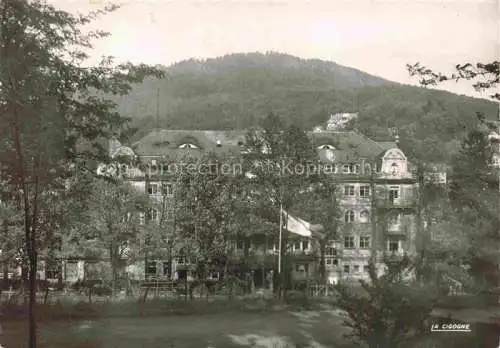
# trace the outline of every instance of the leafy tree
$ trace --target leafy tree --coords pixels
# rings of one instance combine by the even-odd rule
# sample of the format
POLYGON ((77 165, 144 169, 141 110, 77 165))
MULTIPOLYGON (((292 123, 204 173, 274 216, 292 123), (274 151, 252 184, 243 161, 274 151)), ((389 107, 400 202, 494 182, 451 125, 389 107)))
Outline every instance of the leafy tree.
POLYGON ((493 150, 488 139, 488 132, 474 129, 469 132, 464 140, 460 153, 455 159, 453 166, 453 174, 451 178, 450 197, 454 210, 467 234, 467 247, 468 255, 463 261, 470 266, 472 274, 476 280, 478 285, 490 283, 490 287, 498 287, 498 268, 497 270, 499 240, 498 231, 500 227, 498 216, 498 171, 493 166, 493 150))
MULTIPOLYGON (((480 62, 475 64, 470 63, 458 64, 455 67, 455 73, 448 75, 436 72, 418 63, 410 64, 406 65, 411 76, 418 76, 420 79, 420 84, 424 86, 435 86, 442 82, 449 81, 469 80, 473 81, 473 87, 479 91, 495 88, 500 83, 500 61, 493 61, 485 63, 480 62)), ((493 93, 490 98, 500 100, 500 93, 493 93)))
POLYGON ((226 263, 229 239, 231 239, 234 226, 234 215, 236 211, 234 207, 238 184, 238 178, 242 174, 232 170, 238 170, 237 162, 228 156, 217 156, 213 153, 207 153, 198 158, 188 155, 182 159, 183 168, 174 180, 175 192, 175 240, 179 242, 176 248, 180 251, 190 260, 195 261, 197 273, 201 281, 205 282, 209 267, 216 265, 220 266, 226 263))
MULTIPOLYGON (((453 160, 453 171, 450 189, 450 197, 453 209, 461 228, 464 232, 466 245, 464 249, 466 253, 461 264, 469 266, 474 285, 485 291, 486 296, 481 296, 490 304, 496 306, 498 302, 498 289, 500 278, 498 263, 498 250, 500 246, 498 211, 498 170, 493 162, 493 155, 495 151, 488 136, 495 131, 496 125, 488 117, 478 110, 471 110, 470 114, 476 113, 478 120, 467 128, 459 153, 453 160)), ((497 88, 500 81, 499 61, 473 63, 457 64, 455 68, 456 72, 450 75, 439 73, 419 64, 407 65, 410 75, 419 77, 422 86, 435 86, 445 81, 457 81, 464 80, 471 81, 474 88, 479 91, 490 90, 497 88)), ((498 344, 498 327, 491 325, 482 333, 481 341, 484 346, 493 347, 498 344)), ((496 101, 500 101, 500 94, 495 91, 490 97, 496 101)))
POLYGON ((111 130, 121 129, 125 121, 114 109, 115 104, 104 98, 89 94, 91 90, 111 94, 125 94, 130 88, 130 83, 141 82, 146 75, 162 76, 159 71, 143 65, 137 67, 130 64, 115 65, 111 59, 105 58, 99 66, 87 68, 81 65, 89 56, 83 51, 92 47, 92 40, 107 36, 101 31, 85 33, 80 28, 100 16, 117 8, 112 6, 85 16, 76 16, 58 10, 42 1, 7 0, 0 3, 0 83, 1 161, 5 169, 9 191, 18 193, 17 198, 24 218, 25 250, 29 267, 29 306, 30 328, 28 338, 30 348, 36 347, 36 324, 34 314, 38 252, 37 238, 41 230, 41 208, 44 191, 54 189, 52 183, 67 172, 67 162, 77 163, 80 170, 89 170, 89 157, 106 159, 99 139, 109 138, 111 130))
POLYGON ((396 262, 386 260, 387 271, 379 276, 374 265, 370 263, 369 270, 370 281, 360 280, 361 288, 353 288, 348 285, 339 283, 335 287, 338 293, 338 307, 347 313, 345 325, 353 330, 347 336, 358 344, 365 343, 369 348, 396 347, 402 347, 419 341, 428 335, 429 328, 427 322, 433 308, 439 297, 439 292, 437 288, 430 286, 423 287, 419 284, 408 280, 408 276, 415 267, 415 262, 406 257, 402 260, 396 262))
MULTIPOLYGON (((253 178, 250 183, 251 191, 255 194, 255 198, 260 207, 261 217, 277 225, 275 229, 279 228, 280 206, 288 212, 292 207, 299 191, 308 188, 312 179, 309 175, 310 166, 315 162, 317 154, 306 132, 293 125, 286 125, 279 116, 271 113, 261 121, 261 129, 251 130, 247 133, 247 139, 246 143, 249 152, 245 157, 245 171, 252 174, 253 178)), ((287 233, 283 233, 282 243, 280 247, 282 251, 282 265, 279 265, 285 273, 287 269, 283 262, 285 254, 283 252, 288 246, 287 233)), ((283 273, 280 282, 282 291, 286 290, 284 280, 287 274, 283 273)))
MULTIPOLYGON (((493 164, 493 157, 494 149, 488 137, 496 128, 495 124, 487 119, 484 115, 476 110, 479 122, 466 129, 467 133, 462 143, 459 153, 453 160, 453 175, 450 190, 450 197, 462 224, 472 229, 469 234, 470 240, 470 262, 476 263, 476 276, 480 263, 484 268, 484 275, 494 286, 498 286, 499 277, 498 270, 493 259, 498 248, 498 188, 498 173, 493 164), (479 256, 481 253, 486 259, 479 256)), ((467 80, 472 82, 474 88, 479 91, 495 89, 500 81, 499 61, 473 64, 469 63, 455 65, 456 72, 450 75, 446 75, 432 70, 418 63, 407 66, 410 75, 419 77, 422 86, 435 86, 445 81, 452 81, 467 80)), ((500 94, 494 92, 490 97, 496 100, 500 100, 500 94)))
POLYGON ((325 258, 325 252, 329 242, 336 240, 338 237, 340 210, 338 199, 338 187, 334 176, 326 172, 315 176, 315 182, 306 190, 302 190, 298 195, 292 211, 305 220, 320 224, 324 227, 324 237, 319 240, 319 246, 318 250, 320 255, 319 272, 320 277, 324 282, 326 281, 325 258))
POLYGON ((132 185, 123 183, 116 183, 103 180, 96 180, 92 185, 92 193, 88 201, 88 214, 89 222, 86 239, 93 240, 98 244, 93 247, 107 252, 111 265, 114 294, 118 286, 118 282, 124 278, 124 271, 127 265, 136 261, 143 235, 143 229, 140 215, 149 207, 149 202, 143 194, 138 193, 132 185))
POLYGON ((2 230, 0 244, 0 248, 1 252, 0 257, 3 268, 3 279, 7 280, 9 271, 12 267, 17 268, 18 264, 14 264, 15 260, 19 260, 23 257, 22 249, 24 244, 23 241, 22 217, 17 207, 7 200, 4 199, 8 197, 4 196, 0 203, 0 221, 2 230))

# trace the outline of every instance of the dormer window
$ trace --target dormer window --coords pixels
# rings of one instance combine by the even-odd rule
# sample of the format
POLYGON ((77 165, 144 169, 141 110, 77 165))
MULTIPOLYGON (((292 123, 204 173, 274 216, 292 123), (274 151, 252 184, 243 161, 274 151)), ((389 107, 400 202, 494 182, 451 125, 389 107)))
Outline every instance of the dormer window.
POLYGON ((217 139, 216 144, 217 147, 221 147, 222 145, 220 140, 218 140, 217 139))
POLYGON ((382 168, 382 172, 391 175, 395 176, 406 173, 408 169, 407 166, 407 161, 405 156, 400 149, 389 149, 383 157, 382 168))
POLYGON ((342 173, 345 174, 355 174, 359 172, 359 165, 354 163, 349 163, 351 164, 344 164, 342 169, 342 173))
POLYGON ((326 144, 322 145, 317 148, 320 150, 335 150, 335 149, 332 145, 326 144))
POLYGON ((244 141, 240 140, 237 142, 237 144, 238 146, 243 147, 244 145, 244 141))
POLYGON ((195 145, 191 143, 187 143, 180 145, 179 148, 182 149, 188 148, 189 149, 197 149, 199 148, 195 145))
POLYGON ((164 146, 169 146, 170 144, 170 142, 166 140, 161 140, 163 141, 158 141, 153 143, 153 146, 159 147, 164 146))
POLYGON ((393 175, 397 175, 399 172, 399 165, 396 163, 392 163, 391 166, 391 174, 393 175))

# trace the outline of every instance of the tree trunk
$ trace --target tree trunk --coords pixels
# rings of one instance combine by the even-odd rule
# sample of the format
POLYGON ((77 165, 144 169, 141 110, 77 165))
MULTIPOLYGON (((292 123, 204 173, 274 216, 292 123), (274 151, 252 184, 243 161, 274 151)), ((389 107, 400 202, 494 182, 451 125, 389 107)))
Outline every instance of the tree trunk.
POLYGON ((20 291, 22 295, 23 299, 23 304, 25 307, 28 302, 29 276, 29 259, 27 260, 23 260, 23 262, 21 268, 21 278, 20 291))
POLYGON ((115 297, 117 292, 118 283, 118 279, 120 266, 120 262, 119 258, 118 247, 114 245, 114 243, 113 242, 109 249, 110 256, 112 275, 112 296, 115 297))
POLYGON ((35 229, 31 224, 29 212, 27 212, 26 215, 25 229, 26 243, 26 247, 28 258, 28 264, 29 296, 28 312, 29 320, 29 348, 37 348, 37 339, 36 335, 37 331, 35 314, 36 296, 36 286, 37 264, 35 229))
POLYGON ((89 283, 88 288, 88 299, 89 303, 92 303, 92 299, 93 285, 90 285, 89 283))
POLYGON ((47 281, 45 287, 44 291, 45 289, 44 298, 44 302, 43 300, 44 305, 46 305, 48 301, 49 289, 49 285, 47 281))
POLYGON ((320 241, 320 259, 319 272, 320 280, 321 278, 323 284, 326 284, 327 281, 325 263, 325 255, 326 243, 326 239, 325 241, 324 239, 320 241))
MULTIPOLYGON (((287 288, 289 288, 290 284, 288 280, 290 279, 289 276, 288 261, 287 256, 287 252, 288 238, 287 233, 283 233, 282 240, 282 245, 281 260, 282 264, 281 268, 280 287, 281 292, 280 295, 281 299, 285 299, 285 296, 287 288)), ((286 231, 286 227, 285 226, 284 231, 285 232, 286 231)), ((286 219, 288 220, 288 216, 287 215, 286 219)))
POLYGON ((7 261, 4 264, 3 270, 3 274, 4 284, 7 284, 8 282, 9 265, 7 261))
POLYGON ((30 276, 29 291, 29 328, 30 326, 29 334, 30 338, 29 343, 30 341, 29 348, 37 348, 36 331, 37 333, 36 324, 35 312, 36 298, 36 285, 37 263, 37 258, 36 253, 33 249, 30 258, 30 271, 29 278, 30 276))

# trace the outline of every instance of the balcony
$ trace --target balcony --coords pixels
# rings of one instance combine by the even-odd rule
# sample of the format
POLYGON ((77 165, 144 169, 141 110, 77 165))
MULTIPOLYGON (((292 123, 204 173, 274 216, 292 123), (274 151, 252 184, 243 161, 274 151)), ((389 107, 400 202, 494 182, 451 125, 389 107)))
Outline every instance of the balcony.
POLYGON ((387 235, 394 236, 402 235, 406 235, 406 230, 404 226, 401 222, 389 222, 387 225, 386 231, 387 235))
POLYGON ((377 206, 381 208, 410 208, 416 206, 418 197, 416 188, 410 187, 412 188, 406 188, 398 191, 394 191, 388 190, 384 192, 380 192, 377 194, 376 201, 377 206))
POLYGON ((356 248, 348 249, 344 248, 341 253, 341 257, 344 258, 361 259, 365 259, 370 257, 371 253, 371 249, 369 248, 356 248))
POLYGON ((406 254, 407 256, 407 252, 402 249, 398 249, 400 250, 392 251, 385 251, 384 253, 384 257, 390 261, 398 261, 402 259, 406 254))
POLYGON ((408 180, 417 181, 417 176, 415 173, 409 172, 399 173, 395 174, 391 173, 378 172, 374 174, 375 179, 388 180, 408 180))

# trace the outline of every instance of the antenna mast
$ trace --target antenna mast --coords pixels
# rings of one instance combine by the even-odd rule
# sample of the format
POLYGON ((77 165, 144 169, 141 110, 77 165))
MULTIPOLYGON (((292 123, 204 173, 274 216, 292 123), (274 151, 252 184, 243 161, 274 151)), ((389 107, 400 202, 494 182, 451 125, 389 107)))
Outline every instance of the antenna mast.
POLYGON ((158 133, 159 127, 159 92, 160 92, 159 88, 157 88, 156 99, 156 129, 158 133))

